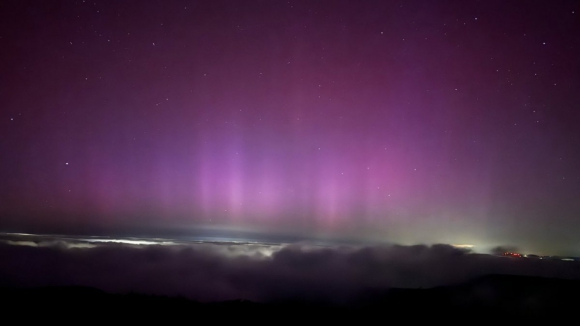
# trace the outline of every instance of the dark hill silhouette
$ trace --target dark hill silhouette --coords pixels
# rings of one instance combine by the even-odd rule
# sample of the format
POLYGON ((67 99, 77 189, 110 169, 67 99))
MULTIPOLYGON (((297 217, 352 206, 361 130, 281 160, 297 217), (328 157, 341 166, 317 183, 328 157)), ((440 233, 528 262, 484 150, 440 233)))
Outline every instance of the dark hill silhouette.
POLYGON ((0 299, 6 316, 24 311, 35 312, 24 315, 27 320, 71 319, 74 313, 99 318, 128 318, 134 321, 149 321, 153 318, 172 319, 209 317, 216 321, 222 321, 246 319, 266 321, 307 318, 320 318, 336 320, 378 318, 402 318, 410 320, 458 320, 478 318, 503 318, 510 317, 534 319, 540 317, 554 318, 574 314, 579 303, 580 281, 509 275, 489 275, 462 284, 426 289, 410 289, 370 290, 364 295, 347 305, 341 305, 307 302, 296 300, 281 302, 258 303, 245 300, 238 300, 210 303, 202 303, 178 297, 169 297, 140 294, 112 294, 94 288, 76 287, 4 288, 0 290, 0 299))

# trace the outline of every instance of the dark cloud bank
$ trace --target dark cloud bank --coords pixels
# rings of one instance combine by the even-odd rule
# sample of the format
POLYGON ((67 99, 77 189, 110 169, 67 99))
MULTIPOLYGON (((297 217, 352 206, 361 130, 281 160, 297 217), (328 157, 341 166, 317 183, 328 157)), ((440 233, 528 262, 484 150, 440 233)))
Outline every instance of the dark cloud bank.
POLYGON ((149 294, 179 296, 206 302, 239 299, 244 299, 261 302, 298 299, 340 303, 355 300, 366 292, 394 288, 418 288, 460 283, 486 274, 510 274, 575 279, 580 279, 580 266, 577 262, 495 257, 491 255, 475 254, 446 245, 343 247, 324 248, 301 244, 282 246, 261 246, 245 244, 229 245, 210 244, 159 246, 137 246, 117 244, 100 244, 92 248, 72 248, 62 241, 43 246, 17 246, 4 243, 0 244, 0 286, 61 286, 76 285, 94 287, 108 292, 121 293, 135 292, 149 294))

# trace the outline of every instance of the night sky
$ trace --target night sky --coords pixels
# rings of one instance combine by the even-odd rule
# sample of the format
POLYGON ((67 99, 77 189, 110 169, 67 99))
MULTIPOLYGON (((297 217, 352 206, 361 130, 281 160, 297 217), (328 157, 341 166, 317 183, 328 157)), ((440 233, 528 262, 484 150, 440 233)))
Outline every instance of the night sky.
POLYGON ((0 231, 73 234, 178 234, 182 236, 239 232, 275 238, 292 237, 317 240, 374 241, 405 244, 427 243, 472 244, 480 248, 509 244, 531 253, 580 254, 580 3, 576 1, 26 1, 14 0, 0 3, 0 231))

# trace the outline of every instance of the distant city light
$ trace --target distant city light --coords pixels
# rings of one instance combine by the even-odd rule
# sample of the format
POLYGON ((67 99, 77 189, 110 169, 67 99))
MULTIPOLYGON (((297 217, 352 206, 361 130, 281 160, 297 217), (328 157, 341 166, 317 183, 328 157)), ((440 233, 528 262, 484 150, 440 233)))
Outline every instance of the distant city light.
POLYGON ((452 244, 453 247, 457 248, 470 249, 474 248, 474 245, 468 244, 452 244))

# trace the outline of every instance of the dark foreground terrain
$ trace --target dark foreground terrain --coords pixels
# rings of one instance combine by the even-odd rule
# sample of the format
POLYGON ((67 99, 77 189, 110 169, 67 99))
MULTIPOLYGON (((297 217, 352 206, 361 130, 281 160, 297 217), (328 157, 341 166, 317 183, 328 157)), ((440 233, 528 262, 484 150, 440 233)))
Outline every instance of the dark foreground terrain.
POLYGON ((427 289, 392 289, 388 291, 370 291, 351 303, 340 305, 295 301, 258 303, 241 300, 215 303, 201 303, 185 299, 135 294, 111 294, 92 288, 80 287, 0 288, 0 296, 3 318, 17 317, 20 322, 38 321, 81 322, 108 321, 149 322, 153 321, 168 322, 238 322, 242 321, 275 323, 291 321, 307 322, 315 320, 338 321, 369 321, 380 323, 412 321, 440 321, 479 322, 485 320, 495 320, 500 322, 506 318, 537 320, 537 318, 562 319, 576 322, 580 305, 580 282, 576 281, 505 275, 489 275, 464 284, 427 289))

